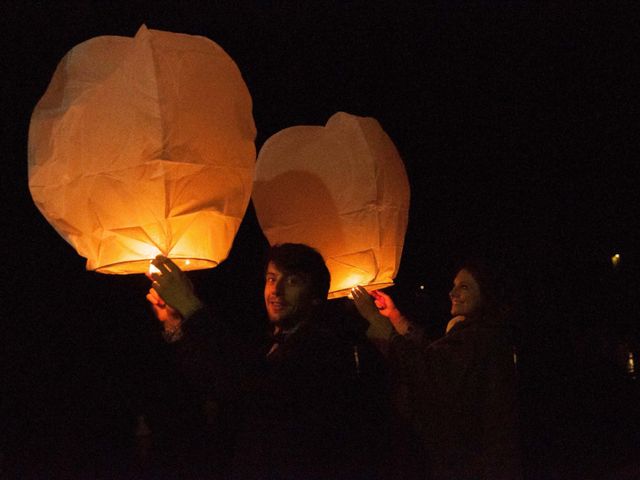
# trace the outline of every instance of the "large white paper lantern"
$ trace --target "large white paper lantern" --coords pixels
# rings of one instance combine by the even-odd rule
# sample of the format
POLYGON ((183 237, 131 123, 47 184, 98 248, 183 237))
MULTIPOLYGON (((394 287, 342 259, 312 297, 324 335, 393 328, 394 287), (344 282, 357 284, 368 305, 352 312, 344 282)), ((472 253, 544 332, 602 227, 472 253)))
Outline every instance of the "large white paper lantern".
POLYGON ((134 38, 113 36, 96 37, 73 48, 60 62, 48 88, 33 112, 29 133, 29 184, 34 202, 53 227, 87 260, 87 269, 105 273, 136 273, 146 271, 150 259, 161 253, 170 257, 185 270, 212 267, 226 258, 249 202, 255 163, 255 131, 250 94, 235 63, 217 44, 204 37, 150 30, 142 26, 134 38))
POLYGON ((409 184, 403 163, 393 143, 375 119, 355 116, 340 112, 332 116, 325 126, 296 126, 280 131, 267 140, 259 152, 252 196, 260 225, 271 244, 290 242, 307 244, 319 250, 324 257, 332 277, 329 299, 347 295, 352 287, 359 284, 370 290, 391 286, 399 267, 408 218, 409 198, 409 184))

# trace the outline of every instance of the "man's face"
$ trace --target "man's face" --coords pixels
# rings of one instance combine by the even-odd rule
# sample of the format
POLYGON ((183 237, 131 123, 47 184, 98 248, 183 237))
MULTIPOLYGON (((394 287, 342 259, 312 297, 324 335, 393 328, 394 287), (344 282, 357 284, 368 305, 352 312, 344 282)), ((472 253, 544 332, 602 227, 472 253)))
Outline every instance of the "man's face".
POLYGON ((267 268, 264 292, 265 303, 268 316, 272 323, 283 328, 290 327, 294 325, 310 312, 313 305, 309 280, 298 274, 281 270, 271 261, 267 268))

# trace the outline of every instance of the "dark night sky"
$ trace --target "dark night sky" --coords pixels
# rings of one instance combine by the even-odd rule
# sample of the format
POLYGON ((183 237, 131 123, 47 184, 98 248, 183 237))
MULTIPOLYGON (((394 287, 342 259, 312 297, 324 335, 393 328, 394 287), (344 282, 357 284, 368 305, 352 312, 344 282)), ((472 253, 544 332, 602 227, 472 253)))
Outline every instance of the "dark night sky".
MULTIPOLYGON (((153 325, 143 301, 148 282, 142 277, 108 277, 84 271, 84 261, 48 225, 31 201, 27 184, 27 133, 31 111, 44 92, 59 60, 75 45, 98 35, 133 36, 143 22, 150 28, 207 36, 223 47, 237 63, 253 97, 258 149, 269 136, 292 125, 322 125, 336 111, 375 117, 393 139, 404 160, 412 188, 410 220, 396 291, 402 301, 441 312, 452 261, 470 253, 501 256, 516 278, 526 307, 531 350, 551 366, 558 356, 542 354, 539 347, 560 349, 586 326, 637 339, 638 310, 633 301, 638 292, 638 116, 640 105, 637 68, 640 43, 637 30, 640 11, 634 2, 489 2, 428 4, 420 2, 163 2, 117 1, 1 2, 3 137, 4 280, 3 339, 12 408, 31 419, 41 405, 54 405, 59 414, 67 405, 65 394, 93 389, 92 400, 99 397, 105 377, 117 383, 128 362, 143 361, 138 341, 153 325), (623 268, 613 273, 608 258, 620 252, 623 268), (553 348, 541 332, 562 331, 553 348), (414 295, 419 284, 426 284, 426 300, 414 295)), ((265 244, 250 207, 229 259, 216 270, 194 273, 194 280, 208 296, 217 298, 229 312, 241 307, 252 313, 260 310, 260 272, 255 270, 265 244)), ((249 332, 255 325, 239 325, 249 332)))

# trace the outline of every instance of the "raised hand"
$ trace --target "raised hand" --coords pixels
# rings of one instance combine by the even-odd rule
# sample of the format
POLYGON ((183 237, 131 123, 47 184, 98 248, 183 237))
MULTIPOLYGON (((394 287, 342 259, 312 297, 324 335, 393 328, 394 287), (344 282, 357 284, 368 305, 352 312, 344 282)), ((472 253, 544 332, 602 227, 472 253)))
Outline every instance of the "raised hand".
POLYGON ((357 309, 361 316, 371 323, 376 322, 381 314, 380 310, 380 306, 373 296, 362 286, 356 286, 351 291, 352 298, 357 309))
POLYGON ((184 320, 189 317, 203 306, 202 302, 195 294, 192 283, 186 275, 175 263, 168 258, 159 254, 151 263, 160 271, 146 275, 152 280, 152 288, 161 301, 180 314, 184 320))
POLYGON ((361 315, 365 318, 372 324, 381 322, 380 317, 384 318, 389 320, 397 332, 403 335, 407 333, 409 329, 410 323, 397 308, 392 298, 385 293, 379 290, 368 292, 361 286, 357 286, 352 289, 352 295, 357 308, 361 315))
POLYGON ((371 340, 385 353, 387 349, 388 341, 393 331, 392 325, 388 318, 380 313, 378 303, 370 293, 362 286, 356 286, 351 291, 351 296, 360 315, 369 322, 369 327, 367 330, 367 337, 371 340))
POLYGON ((179 330, 182 322, 182 315, 175 309, 166 304, 162 298, 158 294, 154 288, 151 288, 146 296, 147 300, 151 303, 154 312, 159 321, 163 324, 164 331, 170 334, 172 334, 179 330))

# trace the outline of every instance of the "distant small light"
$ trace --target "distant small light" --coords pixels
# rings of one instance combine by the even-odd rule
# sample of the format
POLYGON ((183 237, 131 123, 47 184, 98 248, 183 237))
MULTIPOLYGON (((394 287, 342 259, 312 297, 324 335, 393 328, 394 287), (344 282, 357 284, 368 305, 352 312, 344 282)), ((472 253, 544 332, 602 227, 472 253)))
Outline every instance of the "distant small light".
POLYGON ((185 261, 185 265, 190 265, 190 263, 191 263, 189 259, 186 259, 185 261))
POLYGON ((611 258, 611 260, 613 267, 617 267, 619 265, 621 258, 621 256, 620 255, 616 253, 611 258))
POLYGON ((626 369, 628 374, 635 378, 636 371, 635 366, 634 356, 633 352, 629 351, 628 354, 626 369))
POLYGON ((420 290, 424 290, 425 288, 425 286, 423 285, 421 285, 419 286, 420 290))

